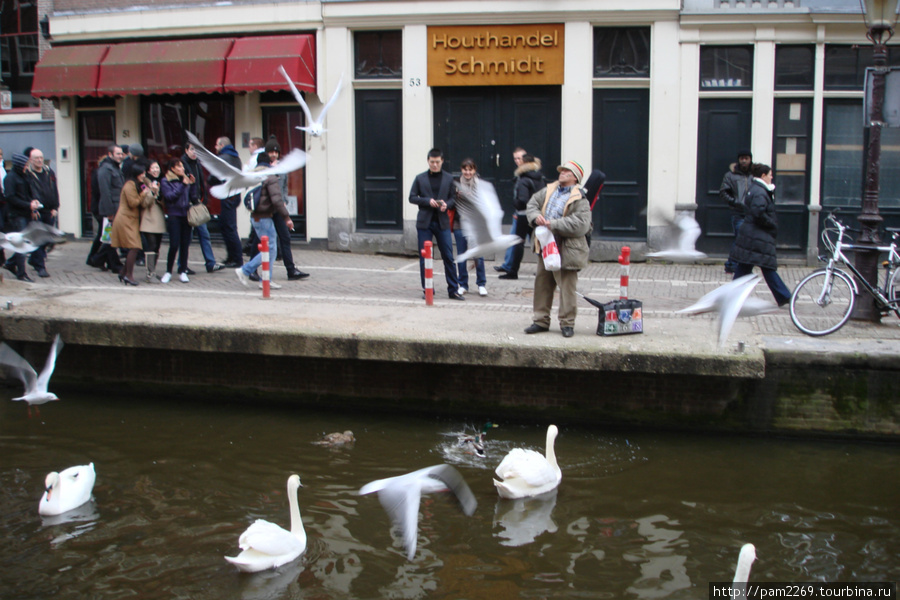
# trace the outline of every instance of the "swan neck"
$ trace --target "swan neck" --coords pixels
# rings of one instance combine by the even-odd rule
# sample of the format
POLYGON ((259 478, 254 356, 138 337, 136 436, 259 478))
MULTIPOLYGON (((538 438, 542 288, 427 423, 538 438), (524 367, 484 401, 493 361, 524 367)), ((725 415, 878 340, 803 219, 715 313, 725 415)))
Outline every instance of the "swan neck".
POLYGON ((554 446, 555 442, 555 435, 552 431, 548 431, 546 442, 546 457, 549 463, 554 467, 558 467, 554 446))
POLYGON ((288 486, 288 495, 290 510, 291 533, 296 537, 300 538, 305 537, 305 531, 303 526, 299 508, 298 497, 298 487, 288 486))

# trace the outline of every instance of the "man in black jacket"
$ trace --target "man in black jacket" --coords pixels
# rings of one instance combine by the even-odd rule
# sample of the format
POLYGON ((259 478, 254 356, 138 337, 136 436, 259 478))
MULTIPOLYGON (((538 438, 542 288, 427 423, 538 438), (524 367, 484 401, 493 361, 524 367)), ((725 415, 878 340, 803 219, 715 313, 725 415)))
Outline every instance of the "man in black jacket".
MULTIPOLYGON (((22 154, 12 154, 12 168, 5 177, 4 182, 5 197, 7 204, 7 232, 13 232, 22 231, 30 221, 37 218, 39 201, 32 196, 27 174, 28 158, 22 154)), ((11 255, 3 266, 20 280, 29 282, 33 281, 27 274, 25 267, 25 254, 16 253, 11 255)))
MULTIPOLYGON (((237 226, 237 211, 241 201, 240 193, 220 201, 220 210, 219 219, 220 227, 227 253, 223 266, 234 269, 243 265, 243 257, 240 237, 237 226)), ((239 155, 228 137, 222 136, 216 140, 215 149, 218 157, 239 171, 243 168, 239 155)), ((211 188, 224 182, 210 174, 207 184, 211 188)))
POLYGON ((508 272, 500 275, 498 279, 510 279, 514 280, 518 278, 518 271, 523 258, 526 238, 532 233, 532 228, 525 217, 527 204, 533 194, 545 187, 546 183, 541 170, 542 166, 541 160, 527 153, 522 156, 522 162, 515 171, 516 180, 514 190, 514 206, 517 216, 514 233, 522 239, 522 243, 511 247, 513 253, 508 272))
MULTIPOLYGON (((39 204, 37 218, 46 224, 56 226, 59 207, 59 197, 56 176, 44 163, 44 155, 40 149, 32 148, 29 154, 29 166, 26 172, 33 199, 37 199, 39 204)), ((45 267, 46 249, 42 246, 31 253, 28 263, 34 268, 40 277, 45 278, 50 276, 45 267)))
MULTIPOLYGON (((724 177, 719 191, 720 199, 729 205, 732 211, 731 221, 734 235, 736 236, 745 218, 745 207, 744 203, 746 195, 753 178, 751 174, 752 155, 750 150, 740 150, 738 154, 736 163, 732 163, 724 177)), ((734 273, 737 264, 728 259, 725 264, 725 273, 734 273)))
MULTIPOLYGON (((100 222, 95 238, 99 243, 103 230, 103 219, 105 218, 112 224, 117 212, 122 188, 125 182, 120 166, 125 156, 121 146, 113 144, 108 147, 107 156, 102 160, 96 171, 97 175, 97 185, 99 196, 97 217, 100 222)), ((118 272, 122 265, 117 252, 107 243, 103 243, 93 256, 88 259, 90 265, 102 269, 107 268, 114 272, 118 272)))

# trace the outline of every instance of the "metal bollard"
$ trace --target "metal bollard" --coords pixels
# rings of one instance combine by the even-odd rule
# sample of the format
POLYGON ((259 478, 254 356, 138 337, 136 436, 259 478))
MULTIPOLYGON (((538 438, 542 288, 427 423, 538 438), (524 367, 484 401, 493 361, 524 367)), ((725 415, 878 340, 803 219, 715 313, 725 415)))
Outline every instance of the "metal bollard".
POLYGON ((426 241, 424 244, 424 249, 420 251, 424 259, 425 300, 427 306, 432 306, 434 294, 433 285, 433 245, 431 241, 426 241))
POLYGON ((262 295, 263 299, 267 299, 270 298, 270 275, 269 240, 268 236, 262 236, 258 248, 262 257, 261 271, 262 270, 261 278, 263 294, 262 295))
POLYGON ((620 300, 628 299, 628 286, 630 263, 630 257, 631 249, 627 246, 623 246, 618 261, 621 266, 620 285, 620 300))

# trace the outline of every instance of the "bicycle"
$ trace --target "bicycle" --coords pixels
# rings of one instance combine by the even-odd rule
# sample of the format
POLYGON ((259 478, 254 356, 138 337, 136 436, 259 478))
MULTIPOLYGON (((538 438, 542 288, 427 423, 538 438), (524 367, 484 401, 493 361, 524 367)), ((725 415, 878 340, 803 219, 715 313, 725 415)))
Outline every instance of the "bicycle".
POLYGON ((876 247, 879 251, 888 253, 888 258, 883 264, 885 271, 884 284, 882 288, 875 287, 863 277, 854 265, 847 258, 843 251, 864 248, 844 241, 846 232, 861 233, 842 224, 834 214, 830 213, 826 218, 822 238, 824 245, 830 252, 831 256, 820 256, 819 260, 827 263, 825 267, 810 274, 800 281, 793 292, 790 303, 790 314, 793 322, 800 331, 811 336, 822 336, 835 332, 847 322, 854 308, 861 287, 875 299, 876 308, 883 314, 893 311, 900 319, 900 256, 897 245, 900 229, 886 228, 892 237, 891 245, 876 247), (853 275, 838 267, 839 264, 849 269, 853 275))

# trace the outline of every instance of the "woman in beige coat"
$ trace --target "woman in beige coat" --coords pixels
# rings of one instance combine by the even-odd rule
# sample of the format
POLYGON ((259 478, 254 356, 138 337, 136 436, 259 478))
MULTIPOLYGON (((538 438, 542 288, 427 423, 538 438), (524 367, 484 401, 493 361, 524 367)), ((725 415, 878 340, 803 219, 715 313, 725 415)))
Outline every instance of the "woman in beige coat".
POLYGON ((144 252, 147 269, 146 281, 149 282, 158 277, 155 272, 163 235, 166 231, 165 213, 162 199, 159 195, 159 179, 161 171, 158 161, 152 161, 148 168, 143 182, 153 193, 149 195, 142 196, 143 200, 140 225, 140 235, 144 252))
POLYGON ((152 194, 152 190, 143 186, 145 171, 144 166, 137 164, 132 164, 125 183, 121 191, 119 206, 114 220, 110 238, 111 246, 115 248, 127 248, 128 252, 124 268, 119 275, 119 280, 126 285, 138 285, 133 276, 133 270, 141 245, 140 230, 141 207, 143 203, 142 190, 144 195, 152 194))

